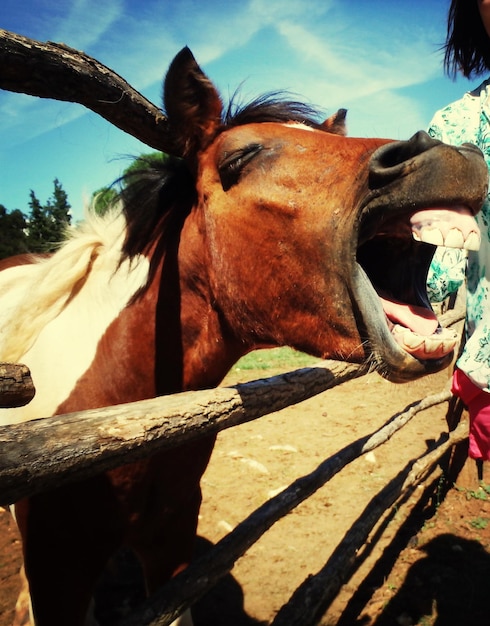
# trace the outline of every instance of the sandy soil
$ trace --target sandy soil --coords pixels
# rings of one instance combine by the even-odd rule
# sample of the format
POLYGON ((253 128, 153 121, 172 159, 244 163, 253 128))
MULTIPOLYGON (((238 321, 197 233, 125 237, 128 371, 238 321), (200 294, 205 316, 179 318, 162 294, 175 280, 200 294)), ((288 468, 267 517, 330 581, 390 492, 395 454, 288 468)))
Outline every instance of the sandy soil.
MULTIPOLYGON (((467 462, 457 486, 445 492, 442 480, 437 479, 420 507, 413 508, 425 490, 417 488, 405 507, 392 511, 382 538, 371 538, 363 562, 321 618, 321 625, 398 625, 477 626, 489 623, 488 602, 490 571, 490 497, 478 484, 474 467, 467 462)), ((204 497, 199 528, 199 549, 208 549, 260 504, 296 479, 314 470, 320 462, 350 442, 379 428, 393 415, 420 398, 443 389, 447 382, 447 372, 404 385, 394 385, 371 373, 295 406, 221 433, 203 484, 204 497)), ((419 414, 384 446, 355 461, 274 526, 236 564, 232 572, 194 609, 196 626, 249 626, 269 623, 302 582, 323 567, 341 539, 369 502, 410 460, 422 454, 445 430, 445 403, 419 414)), ((21 546, 8 512, 0 511, 0 626, 10 626, 17 588, 21 546)), ((234 372, 227 383, 262 377, 263 372, 234 372)), ((110 617, 102 626, 113 626, 110 617)))

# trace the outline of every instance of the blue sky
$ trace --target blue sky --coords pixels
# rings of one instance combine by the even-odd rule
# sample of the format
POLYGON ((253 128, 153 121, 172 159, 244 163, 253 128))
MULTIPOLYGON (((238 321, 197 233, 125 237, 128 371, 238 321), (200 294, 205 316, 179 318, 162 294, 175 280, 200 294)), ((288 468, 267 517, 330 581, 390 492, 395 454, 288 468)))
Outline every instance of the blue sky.
MULTIPOLYGON (((461 78, 454 82, 443 76, 440 46, 445 41, 448 0, 274 0, 57 0, 1 0, 0 27, 38 40, 63 42, 94 57, 120 74, 155 104, 161 105, 161 82, 171 60, 184 45, 189 46, 203 69, 218 87, 225 101, 240 85, 244 100, 269 91, 285 90, 325 111, 325 117, 342 107, 348 109, 348 130, 350 136, 406 138, 428 125, 434 111, 477 84, 461 78)), ((114 181, 137 155, 149 149, 79 105, 46 100, 0 91, 0 202, 10 210, 17 208, 27 212, 30 188, 43 203, 53 192, 53 180, 58 177, 69 198, 76 220, 82 216, 84 201, 96 190, 114 181)))

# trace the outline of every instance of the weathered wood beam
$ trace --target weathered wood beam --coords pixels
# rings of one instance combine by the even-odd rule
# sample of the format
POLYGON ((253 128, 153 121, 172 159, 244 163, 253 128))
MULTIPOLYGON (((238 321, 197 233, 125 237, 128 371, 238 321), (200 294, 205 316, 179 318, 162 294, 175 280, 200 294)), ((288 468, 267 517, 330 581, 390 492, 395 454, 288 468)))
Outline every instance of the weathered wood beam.
POLYGON ((315 367, 301 369, 270 378, 231 387, 177 394, 134 403, 40 419, 24 423, 0 427, 0 505, 14 502, 23 497, 95 475, 107 470, 150 455, 157 451, 170 448, 254 419, 304 400, 346 381, 364 374, 366 370, 362 366, 326 360, 315 367))
POLYGON ((35 396, 35 390, 29 369, 24 364, 0 363, 0 408, 10 408, 24 406, 35 396))

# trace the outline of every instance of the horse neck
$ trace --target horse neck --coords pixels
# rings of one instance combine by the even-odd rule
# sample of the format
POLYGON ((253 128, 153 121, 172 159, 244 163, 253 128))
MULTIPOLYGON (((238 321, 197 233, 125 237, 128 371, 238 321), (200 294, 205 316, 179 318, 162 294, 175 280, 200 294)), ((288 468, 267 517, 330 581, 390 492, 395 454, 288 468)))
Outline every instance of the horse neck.
POLYGON ((213 387, 219 384, 232 366, 247 350, 243 342, 237 339, 231 331, 214 305, 214 298, 210 287, 208 275, 209 264, 199 222, 199 215, 191 214, 184 224, 179 243, 175 250, 166 256, 161 275, 161 294, 170 294, 169 298, 157 305, 157 344, 164 359, 158 359, 157 365, 164 374, 163 379, 168 381, 173 379, 174 386, 178 384, 182 390, 186 390, 213 387), (180 364, 181 381, 175 381, 176 374, 165 370, 165 363, 180 364), (158 341, 158 337, 165 337, 164 341, 158 341))
POLYGON ((190 292, 183 293, 182 302, 182 386, 182 390, 209 388, 218 385, 233 365, 244 352, 242 343, 236 340, 226 329, 221 320, 219 315, 208 302, 203 300, 194 293, 190 292))

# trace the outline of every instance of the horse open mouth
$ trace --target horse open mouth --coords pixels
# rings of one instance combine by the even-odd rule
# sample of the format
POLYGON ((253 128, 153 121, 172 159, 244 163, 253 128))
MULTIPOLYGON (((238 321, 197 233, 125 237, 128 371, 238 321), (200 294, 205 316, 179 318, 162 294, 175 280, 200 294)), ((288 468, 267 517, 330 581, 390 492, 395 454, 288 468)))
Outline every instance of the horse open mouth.
POLYGON ((357 254, 357 274, 355 280, 357 299, 366 328, 370 345, 376 361, 387 368, 389 377, 395 379, 413 377, 417 369, 413 359, 418 361, 425 373, 438 370, 447 365, 451 359, 458 340, 457 334, 452 330, 441 327, 428 299, 426 285, 427 273, 437 245, 465 250, 478 250, 480 243, 480 234, 472 210, 463 206, 448 208, 429 208, 388 218, 368 216, 361 224, 357 254))

